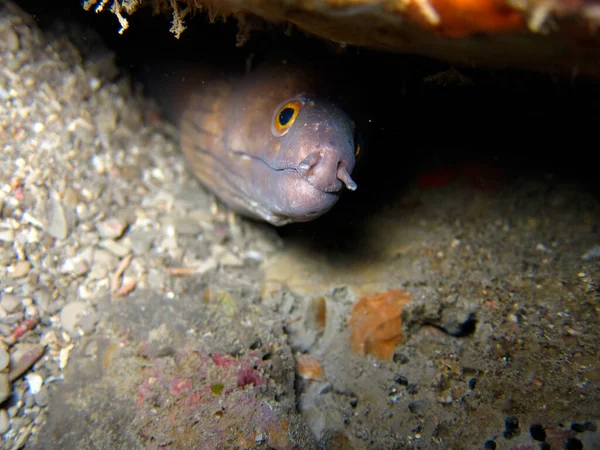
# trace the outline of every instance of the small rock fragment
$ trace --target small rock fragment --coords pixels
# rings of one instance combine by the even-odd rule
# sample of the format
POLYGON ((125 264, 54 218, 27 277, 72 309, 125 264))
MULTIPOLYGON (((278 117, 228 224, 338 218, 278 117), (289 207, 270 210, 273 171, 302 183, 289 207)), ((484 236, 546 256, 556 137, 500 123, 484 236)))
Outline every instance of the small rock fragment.
POLYGON ((60 320, 63 327, 69 334, 73 335, 77 333, 77 327, 80 321, 91 312, 88 306, 85 302, 78 301, 74 301, 66 305, 62 310, 60 314, 60 320))
POLYGON ((2 435, 9 431, 11 425, 10 423, 10 419, 5 409, 0 409, 0 435, 2 435))
POLYGON ((21 299, 14 295, 6 293, 2 295, 2 300, 0 301, 0 305, 6 312, 11 313, 15 311, 21 304, 21 299))
POLYGON ((130 253, 130 248, 117 242, 110 239, 105 239, 100 241, 98 245, 102 248, 107 250, 111 253, 121 258, 125 256, 130 253))
POLYGON ((116 239, 122 236, 128 224, 116 218, 112 218, 96 224, 96 228, 100 236, 104 239, 116 239))
POLYGON ((68 237, 69 229, 63 206, 60 200, 54 196, 52 196, 48 206, 48 211, 47 224, 45 230, 47 234, 56 239, 62 240, 68 237))
POLYGON ((35 402, 38 406, 42 407, 46 406, 49 402, 49 391, 47 387, 48 386, 43 385, 35 396, 35 402))
POLYGON ((31 367, 43 354, 45 350, 45 346, 37 344, 18 344, 14 346, 15 351, 11 354, 10 372, 8 376, 10 381, 13 381, 17 379, 31 367))
POLYGON ((12 391, 9 376, 7 373, 0 373, 0 404, 3 402, 10 396, 12 391))
POLYGON ((129 236, 131 240, 131 247, 134 254, 140 255, 146 253, 151 249, 154 242, 158 236, 158 232, 137 231, 130 234, 129 236))
POLYGON ((0 346, 0 372, 8 367, 10 361, 10 357, 6 349, 2 346, 0 346))
POLYGON ((3 242, 13 242, 15 237, 14 232, 12 229, 7 229, 5 230, 1 230, 0 233, 0 241, 3 242))
POLYGON ((17 261, 12 268, 11 274, 12 278, 21 278, 26 276, 31 268, 31 263, 28 261, 17 261))
POLYGON ((194 236, 200 234, 203 230, 202 226, 197 221, 187 217, 181 218, 175 218, 173 221, 173 225, 178 234, 185 235, 194 236))
POLYGON ((34 395, 36 395, 40 390, 43 384, 43 379, 40 375, 35 373, 33 373, 26 375, 25 378, 28 384, 30 393, 34 395))
POLYGON ((417 400, 413 402, 412 402, 408 405, 409 411, 414 414, 419 414, 423 413, 426 409, 427 407, 427 403, 423 400, 417 400))

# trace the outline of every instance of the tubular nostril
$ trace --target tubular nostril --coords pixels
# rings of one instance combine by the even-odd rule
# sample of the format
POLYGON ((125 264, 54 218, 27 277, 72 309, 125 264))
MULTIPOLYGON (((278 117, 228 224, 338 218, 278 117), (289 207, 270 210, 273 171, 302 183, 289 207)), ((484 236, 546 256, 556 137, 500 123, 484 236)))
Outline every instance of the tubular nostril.
POLYGON ((314 167, 318 165, 322 158, 319 153, 311 153, 302 161, 298 165, 298 169, 303 175, 307 175, 314 167))
POLYGON ((357 189, 357 185, 351 177, 345 165, 340 161, 338 164, 337 174, 337 178, 344 183, 349 190, 354 191, 357 189))

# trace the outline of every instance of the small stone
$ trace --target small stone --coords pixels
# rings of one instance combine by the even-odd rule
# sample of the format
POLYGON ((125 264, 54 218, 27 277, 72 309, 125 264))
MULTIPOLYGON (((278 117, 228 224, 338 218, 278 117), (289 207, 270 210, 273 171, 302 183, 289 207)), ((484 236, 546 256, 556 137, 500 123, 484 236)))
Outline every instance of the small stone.
POLYGON ((91 271, 90 270, 89 277, 93 280, 99 280, 103 279, 107 277, 109 272, 107 267, 102 265, 95 265, 91 271))
POLYGON ((53 195, 48 206, 48 211, 47 224, 45 230, 51 237, 61 240, 66 239, 69 233, 69 229, 63 206, 60 200, 53 195))
POLYGON ((85 260, 82 259, 78 256, 70 258, 66 258, 60 268, 61 273, 69 274, 75 276, 80 276, 85 274, 90 271, 88 265, 85 260))
POLYGON ((88 334, 93 331, 99 319, 97 314, 93 310, 89 310, 88 314, 81 317, 78 323, 78 327, 84 332, 82 333, 88 334))
POLYGON ((40 390, 35 396, 35 402, 38 406, 43 407, 49 404, 49 391, 47 387, 48 386, 43 385, 40 390))
POLYGON ((14 350, 11 354, 10 371, 8 375, 10 381, 13 381, 17 379, 22 375, 44 354, 45 346, 37 344, 20 343, 13 346, 14 350))
POLYGON ((198 221, 187 217, 177 218, 173 219, 173 225, 175 229, 178 234, 185 235, 194 236, 200 234, 203 230, 203 228, 198 221))
POLYGON ((497 446, 496 442, 492 440, 489 440, 484 443, 484 449, 487 450, 494 450, 498 447, 497 446))
POLYGON ((215 245, 211 250, 212 256, 218 263, 224 266, 234 266, 236 267, 243 266, 243 261, 231 252, 227 247, 219 245, 215 245))
POLYGON ((154 242, 157 238, 159 234, 158 232, 148 231, 136 231, 129 234, 131 241, 131 247, 134 254, 139 255, 147 253, 152 247, 154 242))
POLYGON ((11 274, 12 278, 21 278, 26 276, 31 268, 31 263, 28 261, 17 261, 12 268, 11 274))
POLYGON ((111 253, 121 258, 127 256, 130 252, 130 248, 112 240, 108 239, 103 239, 105 240, 100 241, 98 245, 100 247, 107 250, 111 253))
POLYGON ((0 305, 6 312, 11 313, 17 310, 21 305, 21 299, 14 295, 6 293, 2 295, 2 300, 0 301, 0 305))
POLYGON ((27 375, 26 374, 25 378, 28 384, 30 393, 35 396, 40 390, 43 384, 43 379, 39 374, 33 373, 31 373, 27 375))
POLYGON ((0 346, 0 371, 2 371, 7 368, 10 362, 10 357, 6 349, 2 346, 0 346))
POLYGON ((15 232, 11 229, 0 230, 0 241, 3 242, 13 242, 15 237, 14 233, 15 232))
MULTIPOLYGON (((25 428, 30 425, 32 421, 26 416, 22 416, 18 415, 11 420, 12 424, 11 424, 14 432, 17 433, 17 431, 22 429, 25 428)), ((21 448, 21 446, 15 446, 17 447, 12 447, 15 448, 21 448)), ((28 436, 30 434, 28 433, 22 433, 28 436)))
POLYGON ((410 412, 414 414, 420 414, 424 412, 427 408, 427 405, 425 401, 421 400, 418 400, 413 402, 409 403, 408 407, 410 412))
POLYGON ((33 298, 37 307, 43 311, 47 311, 50 305, 51 301, 51 295, 49 291, 45 290, 38 290, 33 294, 33 298))
POLYGON ((0 404, 4 402, 11 395, 12 389, 11 383, 9 378, 9 374, 5 373, 0 373, 0 404))
POLYGON ((0 435, 3 435, 9 431, 11 425, 9 416, 8 415, 5 409, 0 409, 0 435))
POLYGON ((122 236, 128 224, 116 218, 112 218, 101 222, 96 225, 96 228, 100 236, 104 239, 116 239, 122 236))
POLYGON ((62 326, 69 334, 74 335, 77 333, 77 327, 80 321, 91 312, 87 304, 83 302, 79 301, 73 301, 75 302, 68 303, 62 310, 60 314, 60 321, 62 326))
POLYGON ((93 256, 92 266, 99 266, 107 268, 109 270, 115 269, 118 262, 116 257, 110 252, 104 249, 95 249, 93 256))

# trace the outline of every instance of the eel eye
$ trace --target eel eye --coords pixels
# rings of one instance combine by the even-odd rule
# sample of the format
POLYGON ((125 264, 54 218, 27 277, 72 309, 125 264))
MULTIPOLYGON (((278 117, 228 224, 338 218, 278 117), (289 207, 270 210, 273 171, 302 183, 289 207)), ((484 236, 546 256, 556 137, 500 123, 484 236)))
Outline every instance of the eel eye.
POLYGON ((285 103, 278 109, 275 115, 274 120, 274 134, 280 137, 284 136, 289 130, 293 124, 299 112, 303 105, 303 103, 297 100, 293 100, 285 103))
POLYGON ((360 132, 358 130, 355 134, 355 140, 354 138, 355 146, 355 151, 354 155, 357 160, 365 148, 365 144, 364 135, 360 132))

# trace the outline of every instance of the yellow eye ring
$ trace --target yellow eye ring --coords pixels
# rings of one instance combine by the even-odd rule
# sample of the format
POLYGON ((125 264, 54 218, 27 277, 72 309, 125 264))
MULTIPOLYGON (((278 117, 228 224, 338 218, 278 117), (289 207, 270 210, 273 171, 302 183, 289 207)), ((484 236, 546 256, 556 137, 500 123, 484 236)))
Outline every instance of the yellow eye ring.
POLYGON ((355 157, 358 157, 361 151, 361 147, 360 142, 357 141, 356 143, 355 152, 355 157))
POLYGON ((293 100, 285 103, 278 109, 273 119, 273 132, 275 135, 280 137, 285 136, 293 124, 299 112, 303 106, 303 103, 297 100, 293 100))

